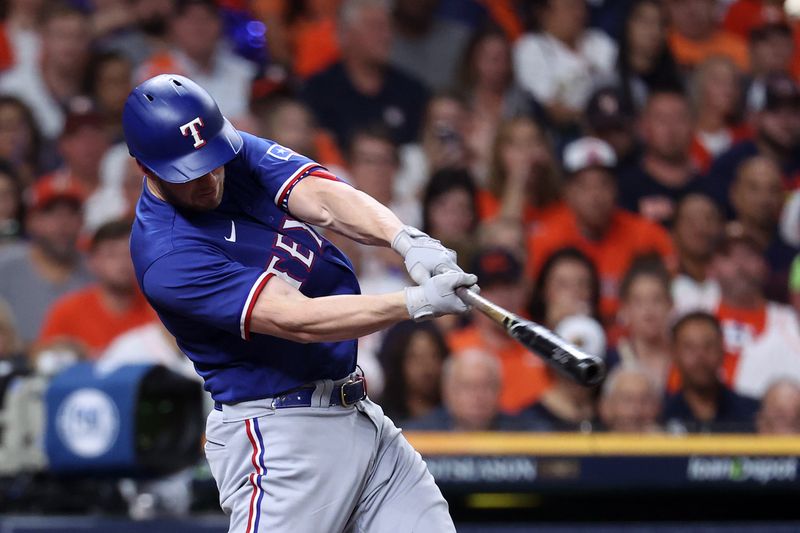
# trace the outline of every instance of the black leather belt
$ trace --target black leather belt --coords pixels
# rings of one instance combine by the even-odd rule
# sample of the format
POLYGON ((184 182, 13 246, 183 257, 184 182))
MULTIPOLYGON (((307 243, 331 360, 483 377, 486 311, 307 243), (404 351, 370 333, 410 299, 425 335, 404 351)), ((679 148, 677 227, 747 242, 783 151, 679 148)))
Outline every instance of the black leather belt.
MULTIPOLYGON (((348 407, 366 398, 367 394, 366 380, 359 376, 334 387, 330 397, 329 406, 343 406, 348 407)), ((312 407, 312 398, 316 389, 314 386, 305 386, 276 396, 272 400, 271 407, 275 409, 301 407, 312 407)), ((220 411, 224 410, 220 402, 214 402, 214 409, 220 411)))

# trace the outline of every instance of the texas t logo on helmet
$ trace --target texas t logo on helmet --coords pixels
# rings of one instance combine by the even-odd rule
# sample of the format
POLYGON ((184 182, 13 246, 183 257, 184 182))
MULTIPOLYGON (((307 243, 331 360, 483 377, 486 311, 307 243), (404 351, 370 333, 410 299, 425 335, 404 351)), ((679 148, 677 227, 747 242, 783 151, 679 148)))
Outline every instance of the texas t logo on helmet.
POLYGON ((184 137, 190 135, 194 138, 194 143, 193 147, 196 149, 203 146, 207 143, 200 135, 199 128, 205 125, 204 124, 201 117, 197 117, 189 122, 180 126, 180 130, 184 137))

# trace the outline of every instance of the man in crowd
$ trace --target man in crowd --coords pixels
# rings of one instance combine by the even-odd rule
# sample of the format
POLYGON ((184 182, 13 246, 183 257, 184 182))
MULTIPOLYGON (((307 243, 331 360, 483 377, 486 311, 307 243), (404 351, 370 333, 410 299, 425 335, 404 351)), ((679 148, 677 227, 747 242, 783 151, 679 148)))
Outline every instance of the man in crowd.
POLYGON ((786 379, 782 379, 775 382, 768 388, 761 401, 761 406, 756 418, 756 426, 759 434, 780 434, 785 435, 800 434, 800 386, 798 382, 786 379))
POLYGON ((531 233, 528 242, 529 256, 528 275, 534 279, 544 262, 552 253, 561 248, 572 246, 582 251, 595 263, 601 278, 601 311, 605 321, 612 321, 618 304, 618 284, 633 259, 654 252, 671 264, 673 247, 667 232, 657 224, 616 207, 617 183, 614 172, 617 161, 612 148, 600 139, 585 137, 569 144, 564 151, 563 165, 565 173, 565 198, 568 208, 545 220, 531 233))
POLYGON ((21 337, 25 343, 30 343, 38 337, 43 318, 55 300, 66 293, 80 288, 90 280, 90 274, 86 269, 76 244, 82 224, 82 205, 85 195, 83 189, 73 180, 65 176, 55 176, 38 181, 29 192, 27 199, 28 212, 26 222, 30 242, 10 250, 6 249, 0 257, 0 294, 10 305, 21 337))
POLYGON ((389 64, 389 60, 393 37, 389 7, 385 0, 347 0, 342 5, 339 18, 339 36, 342 59, 332 67, 309 79, 304 89, 304 99, 314 112, 321 126, 334 133, 340 146, 346 146, 350 136, 357 127, 374 123, 382 123, 389 128, 396 142, 401 143, 413 142, 419 132, 422 114, 427 97, 427 92, 422 84, 389 64))
POLYGON ((658 419, 661 411, 662 393, 648 372, 635 366, 619 366, 608 375, 604 381, 599 404, 599 415, 604 426, 608 431, 645 433, 658 430, 658 419))
POLYGON ((668 427, 675 429, 679 427, 689 431, 735 432, 752 430, 757 405, 756 401, 739 395, 726 386, 719 377, 724 355, 723 332, 719 321, 712 315, 702 311, 695 311, 685 315, 677 321, 672 330, 673 363, 681 378, 682 385, 680 390, 666 399, 662 416, 668 427))
POLYGON ((96 359, 117 336, 131 329, 154 321, 157 317, 137 287, 129 249, 130 225, 128 221, 119 220, 106 223, 98 229, 91 240, 89 252, 89 266, 97 281, 87 287, 62 297, 53 304, 43 324, 40 339, 42 343, 65 338, 77 342, 85 347, 89 356, 96 359))

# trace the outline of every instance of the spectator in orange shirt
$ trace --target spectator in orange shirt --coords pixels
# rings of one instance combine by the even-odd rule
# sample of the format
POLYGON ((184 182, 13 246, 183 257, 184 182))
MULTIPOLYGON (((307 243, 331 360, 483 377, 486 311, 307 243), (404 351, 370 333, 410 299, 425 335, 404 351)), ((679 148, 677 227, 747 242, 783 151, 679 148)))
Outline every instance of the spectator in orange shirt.
MULTIPOLYGON (((500 408, 507 413, 514 413, 534 403, 550 384, 544 363, 514 340, 510 338, 503 328, 482 314, 475 312, 473 324, 463 329, 455 331, 447 337, 452 352, 457 353, 473 348, 492 354, 500 361, 502 369, 502 385, 500 395, 500 408)), ((485 249, 477 256, 470 271, 475 273, 478 277, 482 295, 501 306, 519 314, 523 309, 525 294, 522 283, 522 266, 512 254, 502 249, 485 249)))
POLYGON ((89 266, 98 281, 85 288, 64 296, 54 303, 45 319, 39 341, 48 342, 64 337, 80 342, 87 347, 90 357, 95 358, 119 335, 131 329, 155 320, 156 316, 137 287, 129 250, 130 223, 126 221, 114 221, 105 224, 98 229, 92 239, 89 254, 89 266))
POLYGON ((618 304, 618 283, 633 259, 641 255, 656 253, 670 266, 673 261, 673 247, 667 232, 655 223, 616 207, 617 184, 613 172, 616 162, 614 152, 608 144, 596 138, 583 138, 569 144, 564 151, 565 198, 568 208, 543 221, 530 235, 528 241, 529 258, 527 272, 530 280, 537 276, 544 262, 554 251, 567 246, 576 247, 588 256, 596 265, 601 281, 601 315, 606 323, 612 323, 618 304))
POLYGON ((742 71, 747 71, 749 67, 749 60, 747 48, 744 40, 740 36, 719 28, 716 16, 716 0, 668 0, 667 3, 672 23, 669 39, 670 47, 677 61, 681 66, 691 69, 712 55, 724 55, 730 57, 742 71))
POLYGON ((479 216, 484 220, 498 216, 514 220, 528 225, 540 220, 545 213, 556 204, 560 196, 560 177, 553 150, 542 128, 528 117, 519 117, 501 124, 493 145, 488 189, 481 190, 478 196, 479 216))

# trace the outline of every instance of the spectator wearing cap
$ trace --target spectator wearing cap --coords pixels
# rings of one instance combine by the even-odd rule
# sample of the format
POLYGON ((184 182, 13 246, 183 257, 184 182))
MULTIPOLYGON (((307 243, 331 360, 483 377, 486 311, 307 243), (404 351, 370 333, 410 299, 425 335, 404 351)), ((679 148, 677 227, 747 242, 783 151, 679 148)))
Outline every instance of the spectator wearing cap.
POLYGON ((763 290, 768 270, 761 245, 737 223, 730 223, 720 240, 709 268, 709 274, 719 282, 721 299, 714 313, 721 323, 726 355, 724 374, 725 381, 738 393, 752 397, 761 397, 770 383, 780 377, 800 378, 800 323, 791 307, 767 299, 763 290))
POLYGON ((120 220, 106 223, 97 230, 91 240, 88 256, 88 265, 96 280, 93 284, 64 296, 55 301, 49 310, 43 324, 39 338, 40 343, 47 343, 59 340, 68 340, 81 344, 90 358, 97 358, 117 336, 131 329, 151 322, 157 318, 136 285, 129 247, 130 225, 128 221, 120 220))
POLYGON ((139 82, 159 74, 173 73, 187 76, 206 89, 215 99, 224 115, 235 121, 239 121, 248 118, 251 84, 256 74, 256 65, 236 55, 225 46, 222 31, 222 17, 216 2, 212 0, 176 0, 174 14, 170 20, 171 47, 165 51, 158 51, 140 66, 135 76, 139 82))
POLYGON ((785 196, 785 190, 781 170, 774 161, 762 156, 755 156, 742 162, 737 171, 730 192, 731 203, 736 221, 741 225, 742 229, 758 243, 768 266, 768 276, 764 294, 769 299, 787 303, 787 286, 791 264, 798 250, 784 241, 778 227, 785 196))
POLYGON ((776 24, 785 23, 787 19, 783 0, 734 0, 729 4, 721 25, 726 31, 736 34, 745 39, 753 33, 767 24, 776 24))
POLYGON ((584 130, 588 136, 599 138, 609 144, 613 149, 618 161, 618 168, 625 169, 636 164, 640 156, 640 149, 635 133, 636 114, 633 108, 629 106, 620 90, 613 87, 604 87, 597 90, 590 99, 586 109, 584 130))
POLYGON ((598 409, 600 419, 603 429, 614 432, 639 433, 651 433, 660 431, 659 421, 661 410, 663 390, 653 379, 652 375, 647 371, 635 365, 630 365, 616 368, 609 373, 603 384, 598 409))
POLYGON ((692 74, 689 86, 689 94, 691 98, 692 110, 695 118, 693 139, 691 147, 692 160, 701 174, 708 173, 712 160, 728 149, 735 143, 750 137, 750 129, 741 122, 743 98, 741 86, 740 72, 730 58, 723 56, 712 56, 701 63, 692 74))
POLYGON ((723 230, 723 216, 717 204, 706 194, 691 193, 678 202, 672 228, 672 235, 677 255, 677 271, 673 277, 671 289, 673 302, 677 315, 694 310, 713 311, 719 303, 720 291, 717 281, 709 276, 709 267, 715 249, 723 230))
POLYGON ((53 140, 59 136, 63 128, 65 119, 64 107, 73 98, 79 95, 83 84, 85 70, 89 55, 90 36, 89 21, 85 14, 66 3, 59 2, 45 9, 41 32, 41 56, 38 62, 31 64, 19 64, 0 76, 0 92, 17 96, 31 108, 42 134, 48 139, 53 140))
MULTIPOLYGON (((475 313, 473 324, 465 328, 452 332, 447 339, 453 353, 460 352, 469 349, 476 349, 493 355, 500 363, 502 370, 502 383, 499 403, 502 410, 508 413, 513 413, 535 402, 551 383, 543 362, 509 337, 503 328, 484 315, 475 313)), ((510 252, 499 248, 482 250, 476 256, 471 269, 478 277, 482 295, 501 306, 513 312, 522 313, 525 296, 522 275, 522 265, 510 252)))
POLYGON ((738 35, 727 31, 718 26, 716 15, 716 0, 670 0, 666 2, 672 26, 669 36, 669 45, 679 65, 690 70, 709 57, 722 54, 731 58, 741 70, 747 71, 749 67, 749 58, 745 41, 738 35))
POLYGON ((676 203, 685 195, 702 189, 696 167, 691 155, 693 132, 693 117, 688 101, 682 93, 673 91, 660 91, 651 94, 641 116, 639 128, 643 145, 641 157, 637 164, 626 169, 620 176, 620 205, 625 208, 655 222, 669 226, 673 220, 676 203))
POLYGON ((783 435, 792 435, 800 434, 800 383, 794 380, 786 379, 780 379, 769 386, 762 399, 760 408, 756 416, 756 426, 758 434, 783 435))
POLYGON ((470 36, 470 29, 465 25, 453 20, 444 19, 436 15, 440 0, 395 0, 393 8, 393 25, 395 34, 390 57, 391 64, 421 80, 432 92, 450 88, 456 79, 458 65, 470 36))
POLYGON ((765 88, 765 82, 768 77, 783 74, 795 74, 799 73, 793 68, 793 60, 797 47, 792 29, 786 22, 775 22, 756 27, 749 33, 749 45, 751 68, 747 78, 746 101, 748 109, 758 109, 762 106, 765 88))
POLYGON ((566 129, 577 124, 589 98, 596 79, 603 76, 611 77, 617 56, 617 47, 613 40, 601 31, 588 28, 588 11, 584 0, 539 0, 530 3, 532 19, 539 21, 539 27, 517 40, 514 51, 514 72, 521 85, 543 107, 550 122, 559 129, 566 129))
POLYGON ((90 275, 77 248, 77 241, 82 223, 82 204, 86 194, 79 184, 67 176, 55 176, 39 180, 26 194, 27 209, 25 225, 30 241, 4 250, 0 257, 0 296, 8 302, 20 335, 24 343, 30 343, 38 337, 42 322, 47 311, 55 300, 66 293, 80 288, 90 281, 90 275))
POLYGON ((560 197, 561 176, 551 144, 541 126, 528 117, 522 116, 501 123, 492 147, 491 163, 489 175, 488 187, 480 190, 478 195, 479 213, 482 221, 498 217, 528 226, 536 223, 563 207, 560 197))
POLYGON ((637 110, 643 108, 651 91, 669 88, 681 88, 682 80, 673 56, 667 43, 667 15, 661 0, 634 0, 630 4, 620 37, 618 58, 616 64, 615 80, 620 92, 622 101, 626 108, 637 110))
POLYGON ((564 196, 568 209, 549 217, 531 231, 528 240, 529 259, 526 271, 529 279, 535 279, 547 257, 560 248, 573 246, 585 253, 596 265, 601 281, 601 311, 604 322, 612 322, 618 306, 618 288, 620 280, 634 258, 649 253, 657 253, 670 265, 673 260, 673 247, 668 234, 659 225, 640 216, 616 207, 617 181, 614 173, 616 158, 612 148, 600 139, 587 137, 572 142, 565 148, 563 162, 565 174, 564 196))
POLYGON ((785 74, 768 77, 765 83, 764 98, 759 109, 753 112, 751 116, 754 138, 736 143, 714 161, 707 176, 707 189, 717 202, 724 207, 726 216, 731 217, 730 188, 738 168, 743 161, 755 155, 760 155, 772 159, 781 168, 786 186, 791 189, 796 183, 800 174, 800 88, 794 80, 785 74))
POLYGON ((664 402, 663 419, 669 429, 695 432, 744 432, 753 430, 754 419, 758 406, 755 400, 739 395, 723 383, 719 377, 724 355, 723 332, 719 322, 713 315, 700 311, 696 311, 683 316, 674 325, 672 331, 672 347, 674 364, 681 378, 681 386, 677 392, 668 396, 664 402))
POLYGON ((442 395, 443 405, 424 417, 413 419, 402 425, 404 430, 441 431, 508 431, 533 429, 523 417, 503 413, 500 409, 500 398, 502 386, 502 366, 495 356, 477 349, 467 349, 448 358, 442 367, 442 395))
MULTIPOLYGON (((536 423, 550 427, 556 431, 575 431, 590 432, 597 426, 596 389, 576 383, 573 379, 551 369, 547 369, 554 384, 543 393, 538 402, 523 411, 521 415, 536 423)), ((587 352, 601 357, 605 356, 606 339, 602 326, 594 319, 586 315, 576 314, 562 319, 555 327, 556 334, 587 352)))
POLYGON ((419 81, 389 64, 393 37, 389 5, 385 0, 345 0, 339 12, 338 33, 342 59, 331 67, 307 80, 302 97, 312 109, 321 126, 334 134, 340 146, 345 146, 354 129, 373 123, 382 123, 389 128, 395 141, 400 144, 412 142, 420 130, 423 109, 428 97, 427 90, 419 81))

